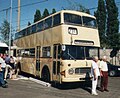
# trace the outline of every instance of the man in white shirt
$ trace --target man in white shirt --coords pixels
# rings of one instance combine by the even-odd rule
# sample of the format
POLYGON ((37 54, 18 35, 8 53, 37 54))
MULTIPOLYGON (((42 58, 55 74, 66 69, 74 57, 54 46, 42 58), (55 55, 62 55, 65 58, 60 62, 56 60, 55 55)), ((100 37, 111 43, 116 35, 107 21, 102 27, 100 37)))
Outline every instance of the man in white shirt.
POLYGON ((107 60, 106 56, 103 56, 102 61, 100 63, 100 68, 101 82, 101 90, 102 92, 105 91, 109 92, 108 88, 107 90, 108 82, 108 66, 106 60, 107 62, 107 60))
POLYGON ((91 73, 93 77, 92 80, 92 95, 98 95, 96 91, 97 84, 98 78, 99 75, 100 77, 100 74, 97 62, 98 62, 98 57, 96 55, 93 59, 91 69, 91 73))
POLYGON ((2 88, 7 88, 9 86, 7 85, 6 84, 6 83, 3 78, 3 73, 2 66, 2 62, 0 60, 0 86, 4 87, 2 88))
POLYGON ((1 52, 0 57, 1 66, 3 73, 3 78, 4 80, 5 72, 6 64, 4 60, 3 59, 3 54, 1 52))

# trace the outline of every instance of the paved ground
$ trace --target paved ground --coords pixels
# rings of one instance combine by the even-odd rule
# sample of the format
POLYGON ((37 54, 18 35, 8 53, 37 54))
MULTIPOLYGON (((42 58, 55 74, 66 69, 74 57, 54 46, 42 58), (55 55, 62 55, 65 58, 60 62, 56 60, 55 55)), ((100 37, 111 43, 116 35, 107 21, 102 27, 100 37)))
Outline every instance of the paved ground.
MULTIPOLYGON (((62 87, 64 88, 47 87, 41 85, 36 83, 29 80, 8 80, 8 84, 9 86, 8 88, 4 88, 0 87, 0 98, 95 98, 97 97, 90 94, 91 88, 92 87, 85 87, 81 84, 72 86, 72 85, 62 87), (83 86, 80 86, 81 85, 83 86)), ((98 94, 97 98, 120 98, 120 77, 109 77, 109 85, 108 87, 110 91, 108 92, 102 92, 98 91, 99 96, 98 94)))

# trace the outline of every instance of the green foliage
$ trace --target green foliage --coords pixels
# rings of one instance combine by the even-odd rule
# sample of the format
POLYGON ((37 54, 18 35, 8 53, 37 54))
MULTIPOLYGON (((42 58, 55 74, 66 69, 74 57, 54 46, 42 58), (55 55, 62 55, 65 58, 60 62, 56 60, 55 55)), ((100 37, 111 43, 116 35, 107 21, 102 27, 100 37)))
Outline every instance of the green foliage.
POLYGON ((56 11, 53 7, 52 11, 52 15, 54 13, 56 13, 56 11))
POLYGON ((105 4, 104 0, 98 0, 98 8, 96 12, 94 14, 96 18, 98 25, 98 29, 100 37, 100 41, 101 45, 102 48, 107 46, 107 42, 106 38, 105 34, 106 36, 106 11, 105 4))
POLYGON ((49 13, 47 9, 45 9, 43 13, 42 19, 43 18, 44 18, 50 15, 49 14, 49 13))
POLYGON ((100 35, 101 47, 105 47, 109 48, 118 47, 120 45, 120 41, 119 41, 120 39, 118 31, 119 31, 119 27, 118 14, 118 9, 116 5, 114 0, 105 0, 106 1, 104 4, 104 0, 100 0, 98 2, 98 8, 96 12, 95 13, 96 18, 97 20, 99 33, 100 35))
POLYGON ((41 18, 41 14, 40 10, 37 9, 35 14, 34 17, 34 23, 40 20, 41 18))
POLYGON ((118 40, 119 40, 119 35, 118 34, 119 28, 118 13, 118 9, 116 5, 114 0, 106 0, 107 15, 108 16, 107 19, 107 35, 109 42, 110 47, 116 47, 120 44, 118 40))
POLYGON ((28 26, 31 25, 30 21, 29 23, 28 21, 28 26))
POLYGON ((75 3, 70 3, 68 8, 65 9, 70 10, 74 10, 87 13, 90 14, 90 10, 84 7, 84 6, 77 2, 73 2, 75 3))
POLYGON ((7 45, 9 42, 9 35, 10 29, 10 25, 7 20, 4 20, 4 21, 1 26, 0 29, 0 33, 2 42, 5 42, 7 45))

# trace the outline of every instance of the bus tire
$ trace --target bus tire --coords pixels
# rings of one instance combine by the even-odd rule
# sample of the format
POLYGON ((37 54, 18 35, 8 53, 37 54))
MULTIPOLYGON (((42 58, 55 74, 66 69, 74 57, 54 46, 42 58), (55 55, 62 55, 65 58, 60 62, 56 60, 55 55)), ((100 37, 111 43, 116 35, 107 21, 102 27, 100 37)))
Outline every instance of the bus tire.
POLYGON ((43 70, 42 71, 41 77, 43 81, 48 82, 50 82, 50 74, 49 70, 47 66, 44 66, 43 70))

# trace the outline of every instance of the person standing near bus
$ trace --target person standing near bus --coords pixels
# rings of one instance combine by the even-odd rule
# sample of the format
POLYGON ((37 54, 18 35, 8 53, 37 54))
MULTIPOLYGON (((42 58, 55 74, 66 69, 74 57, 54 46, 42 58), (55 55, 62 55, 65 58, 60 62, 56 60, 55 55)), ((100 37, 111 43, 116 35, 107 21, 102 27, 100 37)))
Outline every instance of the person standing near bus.
POLYGON ((6 83, 3 78, 3 73, 2 66, 2 62, 0 62, 0 86, 4 87, 2 88, 7 88, 9 86, 7 85, 6 84, 6 83))
POLYGON ((103 56, 102 61, 100 63, 100 67, 101 81, 101 90, 102 92, 105 91, 109 92, 108 88, 107 90, 108 82, 108 71, 107 58, 106 56, 103 56))
POLYGON ((100 76, 99 68, 97 63, 98 61, 98 57, 97 56, 93 57, 93 59, 91 69, 91 73, 93 78, 92 79, 92 95, 98 95, 98 93, 96 91, 97 84, 98 78, 98 76, 100 76))
POLYGON ((5 77, 6 65, 5 60, 3 58, 3 54, 1 52, 0 57, 1 66, 3 74, 3 80, 5 77))

